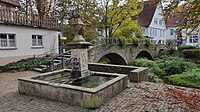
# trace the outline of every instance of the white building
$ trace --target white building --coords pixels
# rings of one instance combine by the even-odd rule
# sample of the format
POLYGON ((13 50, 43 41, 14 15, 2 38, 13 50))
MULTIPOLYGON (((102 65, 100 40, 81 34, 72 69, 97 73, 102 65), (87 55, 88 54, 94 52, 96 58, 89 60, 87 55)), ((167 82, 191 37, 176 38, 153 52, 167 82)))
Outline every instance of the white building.
MULTIPOLYGON (((44 56, 47 54, 57 54, 58 52, 58 34, 59 25, 57 20, 52 18, 46 18, 42 20, 42 19, 38 18, 38 16, 29 16, 29 17, 18 15, 18 14, 11 11, 8 11, 0 10, 0 65, 4 65, 14 61, 31 57, 36 56, 44 56)), ((9 4, 11 3, 6 3, 9 4)))
POLYGON ((138 18, 139 23, 142 27, 143 32, 145 37, 151 38, 151 39, 155 40, 156 43, 161 43, 166 42, 166 39, 168 39, 166 35, 166 25, 164 19, 165 18, 161 15, 162 13, 162 7, 161 3, 158 3, 157 6, 153 5, 151 0, 150 1, 146 1, 144 5, 143 11, 139 13, 138 18))
POLYGON ((168 37, 172 40, 174 39, 175 40, 179 43, 181 44, 180 41, 184 42, 183 43, 183 44, 188 45, 196 46, 198 45, 199 47, 200 43, 200 34, 199 30, 196 29, 199 29, 200 29, 200 25, 199 27, 191 32, 190 35, 186 35, 188 34, 185 32, 189 32, 192 30, 190 29, 186 30, 184 29, 180 31, 179 30, 179 26, 184 22, 183 20, 183 16, 181 15, 174 17, 173 16, 169 16, 169 17, 166 22, 167 27, 167 31, 166 33, 167 37, 168 37))

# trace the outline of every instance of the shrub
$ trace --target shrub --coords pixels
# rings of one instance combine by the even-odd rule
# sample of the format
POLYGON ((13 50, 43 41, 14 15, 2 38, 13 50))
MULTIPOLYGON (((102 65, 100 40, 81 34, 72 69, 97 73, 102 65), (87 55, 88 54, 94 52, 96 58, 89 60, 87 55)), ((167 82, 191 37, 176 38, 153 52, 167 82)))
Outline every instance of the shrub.
POLYGON ((182 52, 185 58, 196 59, 200 59, 200 49, 185 49, 187 50, 183 50, 182 52))
POLYGON ((160 68, 156 63, 156 62, 151 60, 140 58, 142 59, 136 59, 130 62, 129 65, 134 66, 144 67, 148 67, 149 69, 150 74, 150 78, 152 78, 154 82, 159 83, 163 83, 162 78, 161 80, 158 76, 162 75, 160 74, 165 74, 163 70, 161 69, 160 68))
POLYGON ((184 58, 172 57, 164 57, 161 59, 156 60, 156 62, 160 68, 160 69, 164 70, 165 74, 162 75, 165 75, 170 76, 170 75, 183 73, 184 72, 188 70, 189 69, 196 68, 197 66, 197 65, 191 62, 189 62, 183 59, 184 58))
POLYGON ((139 46, 140 42, 140 39, 138 38, 133 38, 132 42, 133 41, 132 43, 134 47, 135 45, 135 47, 139 46))
POLYGON ((175 57, 182 57, 182 53, 178 50, 177 50, 174 48, 170 48, 166 50, 165 51, 165 55, 175 57))
POLYGON ((143 67, 148 67, 149 69, 150 77, 154 80, 152 81, 157 82, 162 83, 163 82, 160 77, 167 77, 175 74, 179 74, 198 67, 196 64, 187 61, 182 58, 174 57, 163 56, 161 58, 154 61, 145 59, 136 59, 130 62, 129 65, 143 67))
POLYGON ((37 64, 42 62, 43 61, 47 59, 46 57, 44 58, 33 58, 23 59, 19 61, 11 63, 8 64, 4 66, 0 66, 0 73, 5 72, 11 72, 22 71, 29 70, 36 66, 37 64))
POLYGON ((163 80, 160 78, 158 78, 160 77, 152 73, 149 74, 150 78, 150 80, 151 78, 153 82, 159 83, 163 83, 163 80))
POLYGON ((194 46, 180 46, 179 45, 178 50, 183 51, 181 50, 192 49, 196 49, 196 47, 194 46))
POLYGON ((129 65, 143 67, 150 67, 148 68, 153 67, 157 66, 155 62, 151 60, 141 58, 139 59, 135 59, 130 62, 129 65))
POLYGON ((150 47, 151 44, 150 39, 145 39, 145 45, 147 48, 150 47))
POLYGON ((169 79, 172 84, 180 86, 192 87, 196 88, 200 88, 200 69, 193 69, 191 70, 190 70, 181 74, 178 74, 170 76, 170 77, 169 79))
POLYGON ((118 38, 119 44, 119 46, 122 47, 126 45, 126 41, 125 37, 120 37, 118 38))

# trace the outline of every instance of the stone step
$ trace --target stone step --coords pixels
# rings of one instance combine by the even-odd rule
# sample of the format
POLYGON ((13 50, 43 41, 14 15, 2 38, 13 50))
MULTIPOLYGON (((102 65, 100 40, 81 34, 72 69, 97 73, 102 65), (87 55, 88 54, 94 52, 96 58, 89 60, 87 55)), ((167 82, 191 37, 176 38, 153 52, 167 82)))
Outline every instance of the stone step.
MULTIPOLYGON (((57 57, 54 59, 61 60, 62 60, 62 57, 60 56, 58 57, 57 57)), ((64 57, 65 60, 69 60, 71 58, 68 58, 64 57)))
POLYGON ((71 55, 64 55, 64 57, 69 58, 71 58, 71 55))
POLYGON ((71 51, 68 51, 63 54, 70 55, 71 55, 71 51))
MULTIPOLYGON (((37 67, 32 70, 40 72, 45 72, 47 68, 47 64, 48 64, 50 60, 48 60, 46 61, 37 67)), ((53 62, 54 66, 55 67, 61 65, 62 61, 62 57, 61 56, 57 56, 56 59, 55 57, 53 61, 55 62, 53 62)), ((68 51, 64 53, 63 57, 65 61, 69 61, 71 57, 71 51, 68 51)))
POLYGON ((41 68, 33 68, 33 70, 39 72, 43 72, 43 69, 41 68))
POLYGON ((54 63, 61 63, 62 60, 54 60, 54 63))
POLYGON ((39 65, 40 68, 46 68, 46 65, 39 65))

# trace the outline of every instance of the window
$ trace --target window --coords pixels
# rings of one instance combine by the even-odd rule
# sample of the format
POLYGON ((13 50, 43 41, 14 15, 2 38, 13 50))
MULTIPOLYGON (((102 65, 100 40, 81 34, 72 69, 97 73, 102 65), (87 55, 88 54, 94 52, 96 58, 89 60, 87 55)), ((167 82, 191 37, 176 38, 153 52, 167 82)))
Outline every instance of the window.
POLYGON ((42 35, 32 35, 32 46, 41 46, 39 47, 43 46, 42 35))
POLYGON ((156 38, 157 36, 157 29, 153 30, 156 32, 154 33, 156 38))
POLYGON ((160 25, 162 25, 162 19, 160 19, 159 22, 160 25))
POLYGON ((150 36, 152 36, 152 29, 150 27, 150 36))
POLYGON ((162 30, 160 30, 160 37, 162 37, 162 30))
POLYGON ((170 35, 173 35, 174 31, 173 29, 170 29, 170 35))
POLYGON ((0 34, 0 47, 16 47, 15 36, 15 34, 0 34))
POLYGON ((158 24, 158 19, 156 18, 154 18, 154 23, 157 24, 158 24))

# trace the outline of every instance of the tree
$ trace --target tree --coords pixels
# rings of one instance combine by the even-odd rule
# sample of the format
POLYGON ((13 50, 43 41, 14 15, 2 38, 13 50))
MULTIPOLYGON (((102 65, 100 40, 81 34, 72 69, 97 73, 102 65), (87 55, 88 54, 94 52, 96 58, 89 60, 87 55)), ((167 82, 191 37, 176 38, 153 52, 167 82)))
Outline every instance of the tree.
POLYGON ((106 15, 107 20, 106 24, 108 24, 109 28, 109 35, 110 37, 115 36, 119 36, 132 37, 133 30, 134 31, 139 31, 138 29, 140 28, 139 25, 136 20, 133 21, 132 17, 138 15, 142 8, 138 5, 140 5, 138 0, 124 0, 122 3, 122 0, 112 0, 112 2, 108 7, 107 15, 106 15))
MULTIPOLYGON (((59 9, 55 12, 62 17, 63 13, 68 13, 68 16, 73 16, 73 14, 79 13, 81 16, 82 20, 86 26, 86 29, 84 33, 84 37, 86 38, 86 41, 90 41, 94 39, 98 36, 99 36, 97 30, 99 28, 100 24, 100 20, 99 11, 94 8, 98 6, 97 5, 96 0, 71 0, 65 1, 67 0, 62 1, 62 0, 56 4, 56 9, 59 9)), ((69 19, 69 24, 65 24, 65 31, 64 35, 68 37, 69 40, 66 41, 70 41, 73 37, 73 34, 70 27, 70 21, 69 19)))
MULTIPOLYGON (((84 35, 85 37, 86 35, 86 40, 91 40, 97 37, 98 33, 97 29, 99 30, 108 29, 109 26, 109 28, 108 35, 105 37, 120 36, 127 37, 131 37, 133 31, 140 31, 137 22, 133 22, 132 17, 138 14, 142 8, 139 5, 139 0, 22 0, 23 2, 22 9, 26 9, 26 13, 30 12, 39 14, 40 16, 47 15, 56 16, 60 18, 60 19, 64 19, 62 17, 67 14, 69 16, 68 20, 71 16, 71 12, 80 13, 83 21, 86 25, 86 31, 84 35), (31 10, 35 10, 35 12, 33 11, 29 11, 31 10), (27 3, 32 2, 29 4, 27 3), (30 8, 25 8, 28 7, 30 8)), ((71 33, 69 29, 69 24, 65 24, 66 27, 65 32, 67 33, 71 33)), ((141 33, 137 33, 135 34, 139 34, 141 33)))
MULTIPOLYGON (((182 24, 179 24, 179 30, 186 30, 186 34, 188 34, 188 35, 195 32, 193 31, 196 31, 198 33, 200 29, 200 4, 199 0, 172 0, 164 9, 164 15, 166 15, 166 19, 167 19, 171 16, 173 17, 182 16, 182 19, 178 22, 182 24)), ((164 2, 166 3, 169 2, 165 0, 164 2)))

